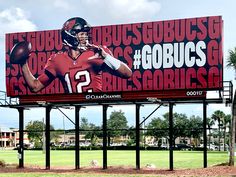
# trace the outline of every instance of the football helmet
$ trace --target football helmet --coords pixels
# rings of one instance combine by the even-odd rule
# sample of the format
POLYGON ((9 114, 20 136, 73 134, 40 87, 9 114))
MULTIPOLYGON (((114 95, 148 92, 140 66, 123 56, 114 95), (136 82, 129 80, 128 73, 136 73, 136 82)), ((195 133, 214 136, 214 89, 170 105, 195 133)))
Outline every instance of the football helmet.
POLYGON ((77 33, 82 32, 87 32, 88 34, 88 35, 85 40, 88 42, 89 38, 89 32, 91 28, 91 27, 87 22, 87 21, 82 18, 78 17, 74 17, 69 19, 64 23, 62 28, 61 31, 61 36, 63 44, 70 47, 74 49, 83 48, 86 46, 80 44, 80 40, 77 36, 77 33))

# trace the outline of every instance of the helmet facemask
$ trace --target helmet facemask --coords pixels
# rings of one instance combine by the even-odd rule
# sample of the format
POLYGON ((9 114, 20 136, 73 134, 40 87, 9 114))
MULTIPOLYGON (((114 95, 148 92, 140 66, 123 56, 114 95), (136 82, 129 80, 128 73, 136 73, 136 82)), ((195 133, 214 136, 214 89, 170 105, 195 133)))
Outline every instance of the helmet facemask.
POLYGON ((87 49, 89 42, 89 41, 91 38, 89 37, 89 33, 87 32, 78 32, 76 35, 77 40, 78 42, 77 49, 82 50, 82 51, 87 49))

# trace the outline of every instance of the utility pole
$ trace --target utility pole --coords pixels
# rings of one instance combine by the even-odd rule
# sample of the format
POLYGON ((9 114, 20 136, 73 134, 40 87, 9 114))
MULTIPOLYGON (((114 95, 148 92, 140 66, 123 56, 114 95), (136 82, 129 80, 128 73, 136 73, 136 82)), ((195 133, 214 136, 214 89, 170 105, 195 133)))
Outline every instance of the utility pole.
POLYGON ((64 129, 63 141, 64 147, 65 145, 65 117, 63 115, 63 131, 64 129))
POLYGON ((145 142, 146 144, 145 137, 145 117, 143 117, 143 145, 145 149, 145 142))

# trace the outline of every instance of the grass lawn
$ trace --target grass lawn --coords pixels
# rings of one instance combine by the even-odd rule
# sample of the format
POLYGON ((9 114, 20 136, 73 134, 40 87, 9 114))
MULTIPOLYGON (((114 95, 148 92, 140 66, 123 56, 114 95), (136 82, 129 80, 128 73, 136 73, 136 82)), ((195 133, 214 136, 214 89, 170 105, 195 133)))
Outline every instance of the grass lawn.
MULTIPOLYGON (((199 168, 203 167, 203 151, 174 151, 174 169, 193 168, 199 168)), ((169 168, 169 151, 140 151, 141 162, 141 168, 146 166, 148 164, 155 164, 156 168, 167 169, 169 168)), ((136 163, 135 160, 135 151, 114 151, 110 150, 108 153, 108 166, 127 166, 135 168, 136 163)), ((69 168, 74 169, 75 159, 75 151, 60 151, 52 150, 50 155, 51 159, 51 167, 65 167, 69 168)), ((28 150, 24 152, 24 162, 25 166, 30 165, 45 167, 45 154, 41 151, 32 151, 28 150)), ((80 151, 80 167, 89 167, 92 160, 97 160, 100 166, 102 167, 102 151, 96 150, 98 151, 80 151)), ((207 155, 208 159, 208 166, 212 166, 218 164, 228 162, 228 152, 209 151, 207 155)), ((0 160, 4 160, 7 164, 18 164, 17 151, 11 150, 0 150, 0 160)))

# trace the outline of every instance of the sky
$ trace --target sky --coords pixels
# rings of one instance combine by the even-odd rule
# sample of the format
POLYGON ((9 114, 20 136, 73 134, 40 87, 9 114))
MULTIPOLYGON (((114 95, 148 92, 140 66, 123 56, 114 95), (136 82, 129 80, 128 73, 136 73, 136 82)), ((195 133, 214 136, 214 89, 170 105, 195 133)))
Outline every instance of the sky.
MULTIPOLYGON (((224 62, 226 62, 228 55, 228 51, 236 46, 236 25, 235 14, 236 0, 230 0, 225 1, 219 0, 165 0, 49 0, 6 0, 0 0, 0 87, 0 91, 5 91, 5 37, 5 33, 60 29, 66 20, 72 17, 81 17, 87 20, 93 26, 134 23, 139 22, 158 21, 196 17, 213 16, 221 15, 224 21, 224 62)), ((18 111, 14 109, 4 108, 0 108, 0 126, 11 127, 18 128, 18 111)), ((91 106, 82 109, 80 115, 87 118, 90 122, 101 125, 102 121, 102 106, 91 106)), ((202 104, 184 104, 174 106, 174 112, 183 113, 188 116, 195 115, 203 117, 202 104)), ((56 128, 73 128, 73 124, 69 121, 57 110, 53 109, 51 112, 51 123, 56 128)), ((122 110, 128 119, 130 125, 135 125, 135 109, 134 105, 127 105, 125 106, 113 106, 108 109, 108 118, 112 111, 122 110)), ((32 120, 43 120, 45 116, 45 109, 36 108, 24 111, 25 121, 25 125, 32 120)), ((231 108, 227 107, 223 104, 210 104, 207 108, 207 116, 210 117, 215 110, 222 110, 227 114, 231 114, 231 108)), ((140 118, 147 117, 158 105, 145 105, 141 107, 140 118)), ((235 73, 232 69, 224 67, 224 81, 232 81, 235 86, 235 73)), ((164 113, 168 112, 168 107, 161 107, 152 117, 161 117, 164 113)), ((73 120, 74 120, 74 109, 61 109, 73 120)))

